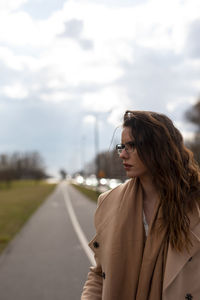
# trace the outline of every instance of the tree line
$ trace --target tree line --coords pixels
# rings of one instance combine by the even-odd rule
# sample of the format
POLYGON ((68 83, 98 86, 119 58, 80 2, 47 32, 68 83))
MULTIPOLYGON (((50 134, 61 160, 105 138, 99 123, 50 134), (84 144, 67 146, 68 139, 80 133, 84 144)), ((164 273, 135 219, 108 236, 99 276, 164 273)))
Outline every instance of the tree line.
POLYGON ((39 153, 35 151, 36 152, 29 152, 23 153, 19 152, 15 152, 11 154, 0 154, 0 181, 4 181, 8 183, 12 181, 12 180, 31 179, 38 180, 42 179, 46 177, 45 168, 43 159, 39 153))
POLYGON ((185 115, 187 120, 193 124, 195 125, 196 129, 195 133, 194 138, 193 140, 186 143, 187 145, 191 150, 194 154, 194 156, 198 164, 200 165, 200 97, 197 102, 187 111, 185 115))

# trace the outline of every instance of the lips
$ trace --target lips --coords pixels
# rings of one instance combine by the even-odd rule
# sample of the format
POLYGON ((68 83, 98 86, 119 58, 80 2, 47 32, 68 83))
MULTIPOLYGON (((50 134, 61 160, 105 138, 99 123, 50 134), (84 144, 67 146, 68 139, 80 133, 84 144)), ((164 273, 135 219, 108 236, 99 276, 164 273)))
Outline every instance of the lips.
POLYGON ((123 164, 125 169, 129 169, 133 166, 128 164, 123 164))

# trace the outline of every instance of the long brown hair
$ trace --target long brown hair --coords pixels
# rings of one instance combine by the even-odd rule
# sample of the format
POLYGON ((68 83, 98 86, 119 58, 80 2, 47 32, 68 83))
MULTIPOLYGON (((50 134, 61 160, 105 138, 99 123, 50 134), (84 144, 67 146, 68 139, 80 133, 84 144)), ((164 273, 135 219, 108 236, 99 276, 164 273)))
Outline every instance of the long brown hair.
POLYGON ((183 145, 183 138, 179 130, 174 126, 172 121, 167 116, 153 112, 147 111, 125 111, 123 126, 131 128, 132 135, 135 140, 137 152, 140 158, 150 171, 155 185, 159 192, 163 217, 161 227, 167 227, 167 233, 169 241, 172 247, 180 252, 185 247, 188 249, 191 243, 189 236, 189 228, 190 222, 187 213, 194 210, 196 204, 200 202, 200 171, 198 166, 193 157, 193 153, 183 145))

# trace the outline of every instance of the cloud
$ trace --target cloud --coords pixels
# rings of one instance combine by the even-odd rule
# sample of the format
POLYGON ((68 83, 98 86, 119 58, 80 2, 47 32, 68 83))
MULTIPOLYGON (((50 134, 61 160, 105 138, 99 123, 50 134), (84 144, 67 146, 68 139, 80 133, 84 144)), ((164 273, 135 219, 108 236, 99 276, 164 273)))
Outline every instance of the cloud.
POLYGON ((131 108, 132 101, 128 98, 127 91, 123 87, 115 86, 111 86, 106 88, 105 88, 96 92, 86 93, 83 97, 83 108, 88 114, 84 120, 87 123, 92 122, 93 119, 92 116, 97 115, 99 119, 106 119, 107 123, 115 127, 122 123, 122 117, 126 109, 131 108))
POLYGON ((7 47, 0 47, 0 61, 1 61, 8 67, 14 70, 15 70, 19 71, 23 69, 23 67, 21 61, 18 59, 17 59, 16 55, 14 55, 13 51, 12 51, 7 47))
MULTIPOLYGON (((159 5, 159 13, 153 7, 159 4, 154 1, 135 7, 108 7, 96 3, 75 1, 70 1, 65 4, 63 11, 56 12, 47 20, 38 22, 33 20, 28 14, 23 13, 13 14, 8 23, 15 27, 17 32, 14 37, 10 29, 8 41, 20 43, 26 43, 35 47, 42 47, 39 53, 35 52, 33 57, 28 57, 15 67, 22 68, 22 64, 28 65, 32 69, 35 67, 38 71, 45 68, 50 72, 54 73, 55 78, 62 76, 64 84, 78 85, 91 83, 104 84, 111 84, 125 75, 120 63, 125 62, 133 64, 135 60, 135 46, 132 41, 137 39, 137 46, 148 48, 155 48, 173 47, 173 41, 177 40, 177 36, 183 36, 180 34, 172 34, 176 30, 176 26, 173 27, 175 20, 175 13, 169 18, 164 15, 165 12, 169 13, 171 8, 171 3, 167 11, 159 5), (62 35, 65 39, 61 40, 57 37, 62 35), (80 48, 72 41, 76 41, 80 48), (112 22, 109 20, 112 15, 112 22), (81 51, 86 49, 90 51, 81 51)), ((178 8, 178 0, 174 5, 174 9, 178 8)))
POLYGON ((84 49, 89 49, 93 48, 93 44, 92 40, 82 38, 83 27, 84 25, 82 20, 73 19, 66 22, 65 23, 65 31, 61 34, 57 36, 64 38, 69 38, 73 39, 78 42, 80 46, 84 49))
POLYGON ((41 20, 48 19, 51 15, 57 11, 61 10, 65 1, 66 0, 61 0, 57 1, 53 0, 32 0, 34 1, 29 0, 23 5, 22 9, 24 10, 31 15, 34 19, 41 20))
POLYGON ((54 46, 47 50, 42 54, 40 58, 41 63, 41 67, 48 68, 48 72, 53 73, 52 77, 57 78, 62 78, 63 82, 65 82, 65 85, 76 85, 96 83, 99 84, 107 84, 114 81, 118 78, 123 74, 121 67, 115 62, 111 61, 110 62, 91 51, 83 51, 77 44, 70 40, 61 39, 55 42, 54 46))
MULTIPOLYGON (((97 3, 102 5, 102 4, 106 6, 110 6, 114 7, 119 6, 119 7, 130 6, 140 5, 148 1, 149 0, 122 0, 124 1, 118 0, 93 0, 93 3, 97 3)), ((87 3, 88 1, 89 0, 85 1, 87 3)))
POLYGON ((73 99, 73 95, 63 91, 56 91, 58 92, 48 93, 44 93, 40 95, 40 99, 47 102, 53 102, 57 103, 65 101, 71 100, 73 99))
POLYGON ((83 108, 96 112, 106 112, 115 110, 117 108, 126 106, 131 103, 130 102, 125 90, 116 86, 112 86, 109 88, 105 88, 96 92, 88 93, 86 93, 83 97, 83 108))
POLYGON ((95 116, 93 115, 89 115, 91 114, 87 115, 83 118, 83 123, 94 124, 95 120, 95 116))
POLYGON ((177 96, 176 101, 171 101, 167 102, 166 107, 167 111, 171 113, 177 111, 175 110, 181 109, 182 111, 182 106, 189 105, 187 104, 192 105, 195 103, 195 98, 193 97, 187 97, 183 98, 185 97, 179 98, 177 96))
POLYGON ((14 70, 15 71, 22 71, 27 68, 31 71, 36 71, 40 69, 40 64, 39 60, 31 56, 26 55, 16 55, 14 51, 9 48, 4 46, 0 46, 0 61, 6 66, 10 69, 14 70))
POLYGON ((60 35, 60 36, 65 37, 76 38, 74 39, 80 38, 81 34, 83 30, 83 21, 81 20, 75 19, 71 19, 73 20, 70 20, 66 22, 65 23, 65 31, 61 34, 60 35))
POLYGON ((0 12, 3 13, 12 11, 17 9, 27 2, 29 0, 1 0, 0 3, 0 12))
POLYGON ((194 139, 195 135, 194 128, 195 127, 190 124, 182 121, 175 121, 174 124, 180 131, 183 136, 184 140, 186 141, 190 141, 194 139))
POLYGON ((7 12, 1 15, 0 16, 0 28, 6 28, 6 30, 0 30, 0 41, 8 44, 15 47, 26 47, 25 50, 29 49, 36 50, 40 53, 44 47, 50 47, 54 41, 57 35, 62 32, 64 24, 64 20, 60 12, 54 14, 47 19, 43 20, 36 20, 30 15, 24 11, 17 10, 10 13, 7 12))
POLYGON ((6 43, 17 46, 18 45, 26 45, 28 44, 33 45, 34 41, 41 35, 37 33, 37 29, 33 21, 29 15, 27 13, 23 12, 12 12, 14 13, 6 14, 2 15, 0 19, 0 27, 2 28, 6 28, 6 30, 1 30, 0 33, 0 41, 6 43))
POLYGON ((11 85, 9 85, 2 88, 2 92, 6 97, 14 99, 23 99, 28 97, 29 93, 29 92, 26 87, 25 87, 20 83, 14 83, 11 85))
POLYGON ((134 39, 137 40, 137 45, 153 48, 164 48, 173 49, 178 52, 180 52, 184 45, 185 33, 185 28, 187 24, 197 13, 198 4, 195 0, 192 6, 188 1, 183 5, 181 4, 181 0, 169 1, 164 3, 156 0, 152 0, 148 1, 144 1, 141 5, 135 6, 132 0, 132 4, 127 7, 123 5, 121 0, 121 5, 110 6, 99 1, 94 2, 86 1, 72 1, 65 4, 66 16, 75 16, 79 19, 84 21, 84 34, 93 40, 95 45, 104 43, 104 45, 110 41, 116 40, 128 43, 134 39))
POLYGON ((200 32, 200 19, 197 19, 191 23, 190 28, 189 26, 188 34, 186 42, 186 51, 192 58, 196 59, 200 59, 200 38, 199 40, 200 32))
POLYGON ((123 85, 126 90, 131 103, 132 109, 139 109, 154 110, 160 112, 173 112, 172 103, 173 101, 173 107, 178 106, 180 110, 176 111, 176 116, 180 117, 184 109, 191 104, 191 98, 196 99, 198 91, 196 81, 199 76, 200 71, 189 62, 185 58, 183 55, 177 54, 170 50, 153 49, 149 49, 142 47, 135 46, 135 52, 134 50, 135 60, 133 64, 123 63, 122 64, 124 75, 116 82, 119 86, 123 85))

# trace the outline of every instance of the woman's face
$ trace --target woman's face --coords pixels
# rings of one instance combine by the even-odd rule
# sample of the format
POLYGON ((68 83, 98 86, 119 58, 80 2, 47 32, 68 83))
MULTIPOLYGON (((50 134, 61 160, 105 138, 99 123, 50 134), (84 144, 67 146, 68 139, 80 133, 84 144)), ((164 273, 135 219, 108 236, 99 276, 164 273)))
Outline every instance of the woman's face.
MULTIPOLYGON (((126 171, 127 176, 131 178, 135 177, 139 177, 142 179, 143 177, 150 176, 150 175, 147 168, 140 159, 137 152, 137 149, 134 149, 131 153, 127 153, 125 149, 124 148, 121 154, 120 153, 120 158, 122 159, 124 167, 126 171)), ((134 142, 134 138, 132 137, 131 130, 129 127, 124 127, 122 133, 122 144, 125 144, 129 142, 134 142)))

